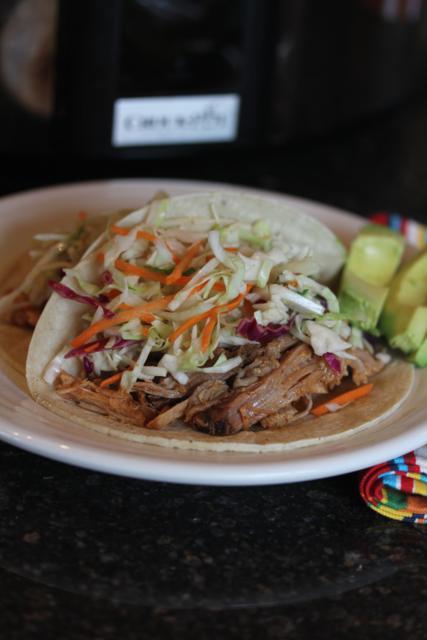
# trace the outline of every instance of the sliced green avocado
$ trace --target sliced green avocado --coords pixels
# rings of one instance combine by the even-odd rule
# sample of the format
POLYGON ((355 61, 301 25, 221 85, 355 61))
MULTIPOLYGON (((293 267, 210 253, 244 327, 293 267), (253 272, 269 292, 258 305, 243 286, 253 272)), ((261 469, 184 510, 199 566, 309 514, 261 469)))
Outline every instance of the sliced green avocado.
POLYGON ((397 275, 390 290, 389 298, 387 301, 387 305, 396 303, 400 305, 417 306, 427 303, 427 251, 420 253, 401 269, 397 275))
POLYGON ((427 365, 427 339, 425 339, 421 345, 415 353, 410 358, 412 362, 421 367, 426 367, 427 365))
POLYGON ((388 292, 387 286, 398 268, 404 249, 404 238, 392 230, 380 225, 370 224, 364 227, 352 243, 346 265, 342 276, 339 296, 340 308, 341 312, 349 317, 350 321, 366 331, 374 332, 381 314, 388 292))
POLYGON ((388 339, 391 346, 406 353, 411 353, 419 348, 427 332, 427 306, 412 307, 404 306, 400 306, 397 313, 390 313, 384 310, 381 320, 381 328, 388 339))
POLYGON ((373 285, 360 278, 351 271, 346 269, 343 275, 341 285, 341 290, 339 295, 340 311, 349 318, 351 322, 355 324, 364 330, 369 331, 374 330, 377 325, 380 315, 388 293, 388 288, 373 285))
POLYGON ((352 243, 349 256, 345 267, 370 284, 380 286, 387 286, 393 277, 400 263, 404 249, 404 237, 383 225, 367 224, 360 232, 352 243))
POLYGON ((397 348, 406 353, 411 353, 419 349, 427 333, 427 252, 422 252, 400 270, 391 287, 380 320, 380 328, 389 341, 392 347, 397 348))

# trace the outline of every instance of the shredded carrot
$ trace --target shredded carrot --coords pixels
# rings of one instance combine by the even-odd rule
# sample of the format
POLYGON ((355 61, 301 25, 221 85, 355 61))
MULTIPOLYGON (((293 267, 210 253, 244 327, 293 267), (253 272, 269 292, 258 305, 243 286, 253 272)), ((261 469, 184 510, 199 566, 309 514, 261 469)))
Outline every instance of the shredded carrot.
POLYGON ((174 342, 177 338, 190 328, 203 320, 212 316, 216 316, 220 313, 228 312, 239 306, 244 297, 244 294, 239 294, 236 298, 229 303, 223 305, 219 305, 208 311, 198 314, 187 320, 170 334, 168 338, 170 342, 174 342))
MULTIPOLYGON (((158 239, 155 235, 147 231, 142 230, 138 230, 137 234, 137 238, 145 239, 149 241, 154 242, 158 239)), ((128 235, 131 229, 122 227, 115 225, 111 225, 109 230, 117 235, 125 236, 128 235)))
MULTIPOLYGON (((189 292, 187 299, 202 290, 208 284, 208 280, 205 280, 200 283, 194 286, 189 292)), ((175 284, 186 284, 192 278, 188 276, 182 276, 175 284)), ((223 292, 225 290, 225 286, 221 283, 215 283, 212 288, 217 291, 223 292)))
POLYGON ((170 342, 174 342, 178 337, 194 325, 207 318, 211 316, 214 310, 208 310, 210 311, 203 312, 192 317, 187 320, 171 333, 168 338, 170 342))
POLYGON ((173 260, 175 264, 178 264, 180 260, 179 256, 176 255, 170 246, 166 241, 165 244, 169 252, 171 253, 172 257, 173 260))
POLYGON ((104 253, 102 252, 98 252, 96 256, 96 260, 101 264, 104 264, 104 253))
POLYGON ((203 239, 190 246, 190 247, 185 253, 181 260, 175 267, 171 274, 166 276, 166 284, 173 284, 182 277, 184 271, 186 271, 190 265, 193 259, 199 252, 203 244, 203 239))
POLYGON ((188 297, 190 297, 195 294, 202 290, 206 285, 208 283, 205 281, 202 282, 194 286, 190 291, 190 293, 188 297))
POLYGON ((181 276, 179 279, 174 282, 174 285, 180 285, 184 286, 191 280, 193 276, 181 276))
POLYGON ((143 230, 139 230, 137 233, 137 238, 141 239, 145 239, 149 241, 154 242, 158 239, 155 235, 143 230))
POLYGON ((98 385, 102 388, 104 388, 113 384, 118 381, 120 381, 123 375, 124 371, 121 371, 117 373, 101 381, 102 382, 98 385))
POLYGON ((121 294, 121 291, 117 289, 112 289, 108 291, 103 294, 110 300, 114 299, 116 297, 121 294))
POLYGON ((87 213, 84 211, 80 211, 77 213, 77 217, 80 222, 84 222, 87 218, 87 213))
MULTIPOLYGON (((208 283, 208 280, 204 280, 196 285, 191 289, 189 291, 186 299, 188 299, 197 293, 203 290, 208 283)), ((191 278, 189 277, 183 276, 174 284, 180 284, 182 279, 182 284, 186 284, 185 278, 186 278, 188 282, 191 278)), ((224 291, 225 287, 224 286, 217 288, 214 286, 217 290, 224 291)))
POLYGON ((230 302, 226 304, 221 305, 217 307, 218 313, 222 313, 231 311, 239 306, 243 299, 244 299, 244 295, 245 294, 241 293, 235 299, 230 302))
POLYGON ((204 352, 208 349, 212 336, 215 327, 217 322, 217 313, 208 318, 204 327, 201 334, 201 351, 204 352))
POLYGON ((159 310, 166 307, 175 296, 169 295, 132 308, 119 313, 112 318, 104 318, 90 326, 71 341, 72 348, 76 348, 82 345, 93 336, 101 332, 110 327, 125 323, 135 318, 139 318, 147 323, 152 322, 155 316, 150 312, 159 310))
MULTIPOLYGON (((206 280, 201 283, 195 286, 191 291, 190 296, 198 292, 204 288, 208 283, 208 280, 206 280)), ((222 282, 218 282, 213 285, 212 289, 216 291, 223 292, 225 291, 225 286, 222 282)))
POLYGON ((85 353, 91 353, 95 351, 100 347, 101 343, 100 341, 96 341, 87 345, 84 349, 85 353))
POLYGON ((318 417, 329 413, 328 404, 333 404, 344 405, 354 401, 367 395, 371 392, 374 384, 370 383, 358 387, 354 389, 344 393, 332 399, 326 403, 318 406, 311 410, 312 414, 318 417))
MULTIPOLYGON (((180 285, 185 286, 192 279, 193 275, 189 276, 182 276, 172 284, 176 285, 180 285)), ((216 282, 213 286, 212 288, 216 291, 220 291, 221 292, 225 291, 225 287, 223 283, 221 282, 216 282)), ((207 281, 205 281, 206 285, 207 281)))
POLYGON ((167 285, 166 281, 167 277, 166 275, 144 267, 140 267, 136 265, 131 264, 123 260, 118 258, 115 262, 115 267, 124 273, 133 275, 137 275, 147 280, 156 281, 167 285))
POLYGON ((110 229, 111 232, 116 234, 117 235, 125 236, 129 234, 130 229, 124 228, 116 225, 112 225, 111 224, 110 229))

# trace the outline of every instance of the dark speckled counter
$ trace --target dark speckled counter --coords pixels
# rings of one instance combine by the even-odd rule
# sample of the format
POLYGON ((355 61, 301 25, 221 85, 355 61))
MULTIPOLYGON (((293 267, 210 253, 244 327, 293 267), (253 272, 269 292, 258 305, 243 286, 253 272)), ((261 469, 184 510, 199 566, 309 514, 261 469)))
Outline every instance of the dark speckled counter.
MULTIPOLYGON (((303 639, 386 639, 400 637, 423 640, 426 636, 427 602, 427 527, 406 525, 382 518, 364 506, 358 494, 356 474, 301 484, 255 488, 213 488, 144 482, 101 474, 62 465, 0 443, 0 637, 4 640, 154 639, 303 639)), ((376 209, 393 209, 427 221, 427 98, 421 97, 396 111, 333 137, 290 145, 282 150, 219 154, 198 159, 137 161, 120 164, 110 161, 75 161, 72 169, 65 159, 36 161, 30 158, 10 159, 0 181, 0 194, 54 183, 109 177, 178 177, 232 182, 273 189, 327 202, 365 215, 376 209)))
POLYGON ((425 571, 427 540, 424 530, 386 520, 361 505, 354 476, 294 485, 254 488, 212 488, 150 483, 97 474, 50 461, 1 445, 0 534, 0 619, 7 638, 116 638, 118 633, 125 638, 281 638, 361 638, 390 638, 397 632, 411 632, 411 638, 424 638, 427 609, 427 577, 425 571))

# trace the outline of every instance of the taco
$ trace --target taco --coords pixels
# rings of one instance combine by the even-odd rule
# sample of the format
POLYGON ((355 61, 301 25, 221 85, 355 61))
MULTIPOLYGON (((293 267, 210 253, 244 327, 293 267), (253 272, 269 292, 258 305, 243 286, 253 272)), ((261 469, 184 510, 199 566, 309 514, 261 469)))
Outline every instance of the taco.
POLYGON ((38 321, 45 305, 52 292, 48 281, 61 281, 65 269, 77 264, 90 244, 98 237, 105 225, 105 219, 88 219, 85 213, 79 212, 77 222, 72 230, 52 233, 41 233, 36 235, 30 244, 28 251, 17 259, 7 273, 3 274, 0 290, 0 358, 12 369, 25 375, 25 365, 28 348, 34 328, 38 321))
MULTIPOLYGON (((122 210, 112 213, 102 213, 90 216, 82 211, 78 212, 74 225, 61 225, 59 231, 36 234, 29 243, 28 250, 18 258, 0 279, 0 358, 10 373, 15 372, 18 376, 25 377, 25 364, 32 333, 53 290, 50 283, 59 281, 63 278, 65 270, 76 265, 104 230, 107 223, 111 223, 118 220, 130 211, 122 210)), ((155 194, 151 201, 163 198, 166 194, 160 192, 155 194)))
POLYGON ((32 397, 51 410, 89 428, 118 437, 151 444, 188 449, 258 451, 280 450, 338 437, 382 419, 401 404, 409 392, 413 378, 413 366, 392 359, 382 348, 378 351, 341 315, 338 301, 331 287, 345 260, 345 249, 333 233, 319 222, 272 199, 243 194, 202 193, 159 200, 137 210, 107 228, 94 247, 74 268, 69 268, 60 283, 51 283, 54 291, 34 331, 27 360, 27 381, 32 397))

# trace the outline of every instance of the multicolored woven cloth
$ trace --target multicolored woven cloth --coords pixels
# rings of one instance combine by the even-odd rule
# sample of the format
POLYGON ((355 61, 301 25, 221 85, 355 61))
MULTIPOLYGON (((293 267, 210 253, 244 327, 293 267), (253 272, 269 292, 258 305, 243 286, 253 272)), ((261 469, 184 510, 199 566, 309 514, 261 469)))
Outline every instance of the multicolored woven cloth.
POLYGON ((371 468, 362 474, 359 487, 361 495, 367 505, 382 515, 397 520, 413 523, 427 524, 427 445, 416 451, 371 468))
MULTIPOLYGON (((427 445, 415 451, 382 464, 373 467, 362 473, 359 487, 362 498, 372 509, 384 516, 401 521, 415 523, 427 524, 427 445)), ((424 249, 427 245, 427 227, 414 220, 406 218, 398 213, 379 212, 371 216, 371 221, 385 225, 403 234, 408 243, 420 249, 424 249)))
POLYGON ((427 227, 424 225, 412 219, 407 218, 398 213, 384 212, 377 212, 370 217, 373 222, 387 226, 404 235, 408 243, 420 249, 424 249, 427 245, 427 227))

